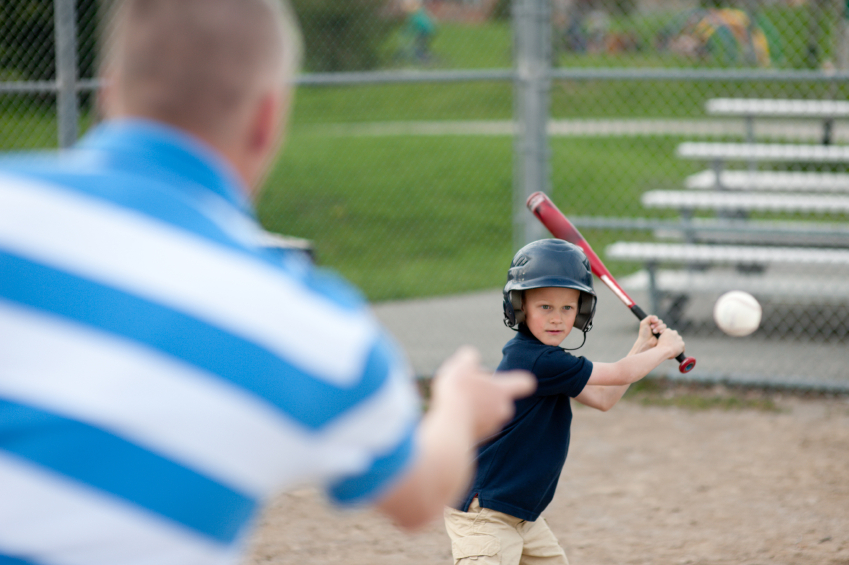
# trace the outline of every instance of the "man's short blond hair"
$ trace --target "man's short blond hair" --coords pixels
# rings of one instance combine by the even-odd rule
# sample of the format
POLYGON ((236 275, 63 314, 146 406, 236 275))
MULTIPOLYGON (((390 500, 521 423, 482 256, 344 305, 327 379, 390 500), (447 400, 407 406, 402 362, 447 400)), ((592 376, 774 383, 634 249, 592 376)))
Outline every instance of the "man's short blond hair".
POLYGON ((129 113, 142 115, 181 127, 220 136, 251 98, 270 88, 283 88, 294 79, 301 57, 301 40, 296 21, 286 0, 116 0, 104 29, 101 57, 101 74, 116 83, 110 87, 129 113))

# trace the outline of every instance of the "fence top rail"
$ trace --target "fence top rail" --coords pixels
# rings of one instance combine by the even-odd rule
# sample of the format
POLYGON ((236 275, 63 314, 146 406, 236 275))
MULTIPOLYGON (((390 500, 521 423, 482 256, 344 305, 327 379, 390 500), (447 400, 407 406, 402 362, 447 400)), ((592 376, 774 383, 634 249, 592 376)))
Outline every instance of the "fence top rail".
POLYGON ((818 119, 849 118, 849 102, 832 100, 770 99, 717 98, 708 100, 706 104, 706 112, 713 115, 750 117, 820 118, 818 119))
POLYGON ((684 142, 677 147, 676 153, 679 158, 695 160, 730 161, 757 161, 790 162, 801 161, 808 162, 849 163, 849 146, 802 144, 775 144, 704 142, 684 142))
MULTIPOLYGON (((646 68, 570 68, 550 68, 543 78, 554 80, 656 81, 719 81, 742 82, 762 81, 767 82, 834 82, 849 81, 849 71, 831 72, 815 70, 765 70, 646 68)), ((520 75, 510 68, 483 70, 447 70, 413 71, 395 70, 331 73, 308 73, 300 75, 296 80, 298 86, 325 86, 347 84, 371 84, 417 82, 515 81, 522 79, 520 75)))
POLYGON ((632 80, 643 81, 647 80, 668 81, 721 81, 738 82, 769 81, 786 82, 843 82, 849 80, 849 71, 799 70, 720 69, 658 68, 654 67, 632 68, 569 68, 553 68, 548 74, 552 79, 573 80, 632 80))
MULTIPOLYGON (((832 72, 815 70, 795 70, 791 71, 767 70, 644 68, 553 68, 546 74, 547 78, 553 80, 653 81, 719 81, 742 82, 760 81, 765 82, 849 82, 849 71, 832 72)), ((303 73, 294 80, 295 85, 304 87, 375 84, 497 81, 519 81, 519 75, 510 68, 481 70, 442 70, 422 71, 392 70, 328 73, 303 73)), ((58 90, 57 81, 9 81, 0 83, 0 93, 33 93, 54 92, 58 90)), ((102 85, 98 79, 85 79, 75 82, 78 91, 95 90, 102 85)))
MULTIPOLYGON (((54 93, 59 91, 61 84, 57 81, 23 81, 19 82, 0 82, 0 94, 33 93, 54 93)), ((77 91, 95 90, 100 87, 101 81, 94 79, 83 79, 75 82, 75 87, 77 91)))

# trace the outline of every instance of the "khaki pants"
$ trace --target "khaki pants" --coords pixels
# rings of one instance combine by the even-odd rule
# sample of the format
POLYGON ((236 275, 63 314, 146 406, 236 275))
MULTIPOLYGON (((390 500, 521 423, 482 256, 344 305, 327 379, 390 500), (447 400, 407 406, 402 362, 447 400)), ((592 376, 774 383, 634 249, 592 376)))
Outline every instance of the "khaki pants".
POLYGON ((468 513, 446 507, 444 514, 446 528, 452 543, 452 551, 455 565, 569 565, 565 553, 542 517, 533 522, 522 520, 506 514, 489 509, 481 508, 476 497, 470 505, 468 513))

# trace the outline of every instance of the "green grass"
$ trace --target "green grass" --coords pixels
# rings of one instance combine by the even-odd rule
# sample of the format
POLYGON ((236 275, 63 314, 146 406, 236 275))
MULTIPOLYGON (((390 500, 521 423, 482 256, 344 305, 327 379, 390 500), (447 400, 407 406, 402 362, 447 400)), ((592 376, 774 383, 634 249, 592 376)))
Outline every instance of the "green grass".
POLYGON ((7 106, 0 115, 0 151, 17 151, 55 147, 58 139, 55 111, 51 109, 43 110, 37 107, 34 108, 30 101, 22 101, 16 97, 9 97, 5 99, 0 98, 7 106))
POLYGON ((507 120, 513 117, 513 89, 511 84, 504 82, 475 82, 454 84, 404 84, 334 87, 302 87, 296 94, 293 124, 297 126, 325 124, 388 121, 425 120, 507 120))
MULTIPOLYGON (((500 287, 512 254, 512 178, 513 140, 509 137, 321 137, 296 128, 291 135, 282 159, 272 172, 259 207, 261 222, 271 230, 314 240, 320 263, 340 271, 374 300, 396 299, 500 287)), ((562 209, 572 215, 633 215, 643 191, 671 181, 664 176, 685 167, 673 157, 675 139, 653 138, 636 144, 630 139, 552 139, 553 197, 562 209), (648 166, 626 167, 630 163, 652 163, 648 166)), ((600 250, 622 234, 588 230, 586 234, 600 250)), ((615 273, 631 272, 636 266, 611 264, 615 273)))
MULTIPOLYGON (((389 121, 490 120, 510 120, 513 115, 513 85, 506 82, 474 82, 443 84, 404 84, 334 87, 302 87, 296 95, 293 123, 298 126, 389 121)), ((831 85, 822 83, 754 82, 615 81, 582 80, 578 81, 554 81, 550 91, 552 119, 600 118, 705 118, 705 103, 710 97, 745 97, 835 99, 849 99, 849 84, 831 85)))
POLYGON ((485 25, 471 26, 449 23, 444 23, 440 25, 432 46, 436 64, 439 68, 460 69, 479 69, 508 68, 512 66, 512 30, 509 22, 490 22, 485 25))
POLYGON ((767 412, 780 412, 784 410, 775 402, 774 394, 760 389, 718 386, 712 385, 675 383, 666 379, 646 378, 630 386, 624 398, 648 406, 674 407, 692 411, 717 410, 729 411, 734 410, 753 410, 767 412))
MULTIPOLYGON (((0 151, 19 151, 56 148, 58 144, 58 128, 54 98, 47 96, 40 97, 29 95, 8 95, 0 97, 0 106, 3 110, 0 114, 0 151)), ((93 123, 94 116, 82 109, 78 124, 78 131, 81 136, 93 123)))
POLYGON ((511 256, 511 161, 512 141, 508 138, 446 138, 442 137, 364 138, 326 138, 293 134, 282 160, 270 175, 260 206, 260 219, 271 230, 314 239, 320 263, 335 268, 360 287, 374 300, 441 294, 498 286, 511 256))

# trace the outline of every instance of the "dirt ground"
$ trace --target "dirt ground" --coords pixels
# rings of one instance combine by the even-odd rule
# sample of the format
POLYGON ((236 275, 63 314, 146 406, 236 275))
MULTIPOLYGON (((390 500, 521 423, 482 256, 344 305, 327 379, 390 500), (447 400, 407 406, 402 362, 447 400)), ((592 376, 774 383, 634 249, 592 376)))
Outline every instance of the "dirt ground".
MULTIPOLYGON (((765 408, 730 408, 735 402, 719 402, 715 408, 691 409, 671 398, 681 393, 668 391, 657 398, 671 400, 671 406, 645 405, 638 397, 624 400, 607 414, 579 406, 575 410, 571 449, 556 496, 544 515, 564 547, 572 565, 642 564, 663 565, 775 564, 849 565, 849 400, 845 397, 803 397, 769 393, 765 408)), ((330 508, 316 491, 307 489, 279 496, 267 508, 252 541, 249 564, 431 565, 452 563, 450 545, 440 520, 416 534, 403 534, 372 511, 343 512, 330 508)))

